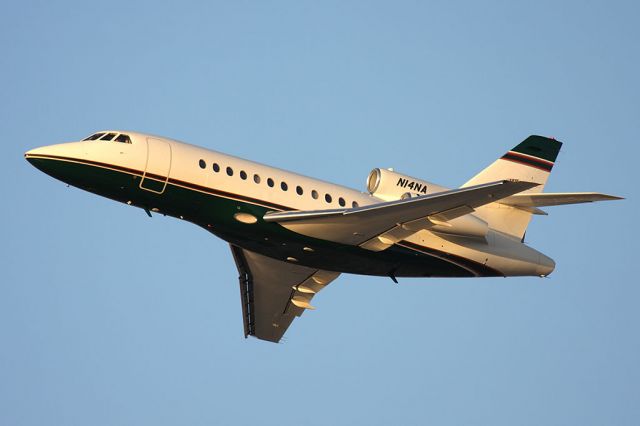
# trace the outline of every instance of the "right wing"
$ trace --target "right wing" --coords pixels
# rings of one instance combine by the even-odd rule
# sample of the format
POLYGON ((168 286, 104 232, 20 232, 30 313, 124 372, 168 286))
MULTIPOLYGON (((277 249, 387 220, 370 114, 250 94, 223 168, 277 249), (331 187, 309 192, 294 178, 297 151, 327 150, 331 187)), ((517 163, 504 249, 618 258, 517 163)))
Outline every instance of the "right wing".
POLYGON ((278 343, 293 320, 307 309, 314 309, 310 302, 314 295, 340 275, 336 272, 324 271, 270 258, 251 251, 245 250, 234 245, 230 245, 231 250, 238 269, 240 286, 245 337, 252 335, 259 339, 278 343))

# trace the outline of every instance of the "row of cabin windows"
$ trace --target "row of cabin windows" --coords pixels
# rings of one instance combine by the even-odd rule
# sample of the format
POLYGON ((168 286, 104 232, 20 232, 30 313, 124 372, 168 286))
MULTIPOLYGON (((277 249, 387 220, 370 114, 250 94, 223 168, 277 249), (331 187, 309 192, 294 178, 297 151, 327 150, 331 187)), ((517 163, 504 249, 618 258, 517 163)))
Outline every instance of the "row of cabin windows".
MULTIPOLYGON (((207 165, 205 159, 199 159, 199 167, 202 169, 206 169, 207 165)), ((262 179, 258 174, 253 174, 253 181, 257 184, 261 183, 262 179)), ((214 172, 219 173, 221 170, 220 164, 213 163, 212 168, 214 172)), ((330 194, 326 193, 323 197, 327 203, 331 203, 333 199, 330 194)), ((288 184, 282 180, 280 187, 282 191, 288 191, 288 184)), ((319 199, 319 193, 315 189, 310 192, 313 199, 319 199)), ((272 188, 275 186, 275 181, 271 178, 267 178, 267 185, 272 188)), ((296 193, 301 196, 305 193, 302 187, 298 185, 296 188, 296 193)), ((226 173, 229 177, 234 175, 234 170, 230 167, 226 167, 226 173)), ((244 170, 241 170, 239 174, 242 180, 247 180, 248 176, 244 170)), ((346 203, 343 197, 338 197, 338 204, 343 207, 347 204, 346 203)), ((358 207, 358 203, 355 201, 352 202, 352 207, 358 207)))
POLYGON ((112 133, 106 133, 102 132, 100 133, 96 133, 82 140, 85 141, 96 140, 107 141, 111 141, 125 143, 130 144, 132 143, 129 135, 124 134, 112 133))

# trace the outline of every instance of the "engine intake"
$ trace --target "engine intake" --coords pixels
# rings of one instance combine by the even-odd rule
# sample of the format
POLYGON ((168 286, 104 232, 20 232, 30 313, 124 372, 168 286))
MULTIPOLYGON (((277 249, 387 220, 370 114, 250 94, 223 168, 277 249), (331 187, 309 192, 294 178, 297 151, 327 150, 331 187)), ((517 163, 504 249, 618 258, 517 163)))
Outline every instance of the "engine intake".
POLYGON ((370 194, 384 201, 390 201, 445 191, 449 189, 441 186, 387 169, 374 168, 370 173, 367 180, 367 189, 370 194))

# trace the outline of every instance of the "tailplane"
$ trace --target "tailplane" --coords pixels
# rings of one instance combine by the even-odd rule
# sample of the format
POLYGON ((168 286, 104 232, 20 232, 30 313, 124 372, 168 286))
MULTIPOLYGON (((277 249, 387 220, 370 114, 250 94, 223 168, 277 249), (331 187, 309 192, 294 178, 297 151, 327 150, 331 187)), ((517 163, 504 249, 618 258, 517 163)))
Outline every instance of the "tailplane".
MULTIPOLYGON (((530 194, 542 192, 559 153, 562 143, 554 139, 540 136, 532 135, 516 146, 468 181, 462 187, 472 186, 501 180, 510 179, 537 183, 538 185, 521 194, 530 194)), ((538 212, 534 209, 497 203, 492 203, 477 209, 476 214, 488 223, 491 228, 522 240, 532 215, 538 212)))

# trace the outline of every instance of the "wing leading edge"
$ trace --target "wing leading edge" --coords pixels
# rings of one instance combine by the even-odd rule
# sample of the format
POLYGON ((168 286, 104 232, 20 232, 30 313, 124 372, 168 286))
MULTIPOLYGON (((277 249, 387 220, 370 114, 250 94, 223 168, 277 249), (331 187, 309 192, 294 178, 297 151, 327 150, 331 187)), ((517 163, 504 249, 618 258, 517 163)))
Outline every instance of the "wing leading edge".
POLYGON ((231 250, 238 269, 245 337, 254 336, 259 339, 278 343, 296 316, 300 316, 307 309, 314 309, 310 302, 314 295, 339 276, 339 273, 310 268, 295 264, 270 258, 241 248, 230 244, 231 250))

